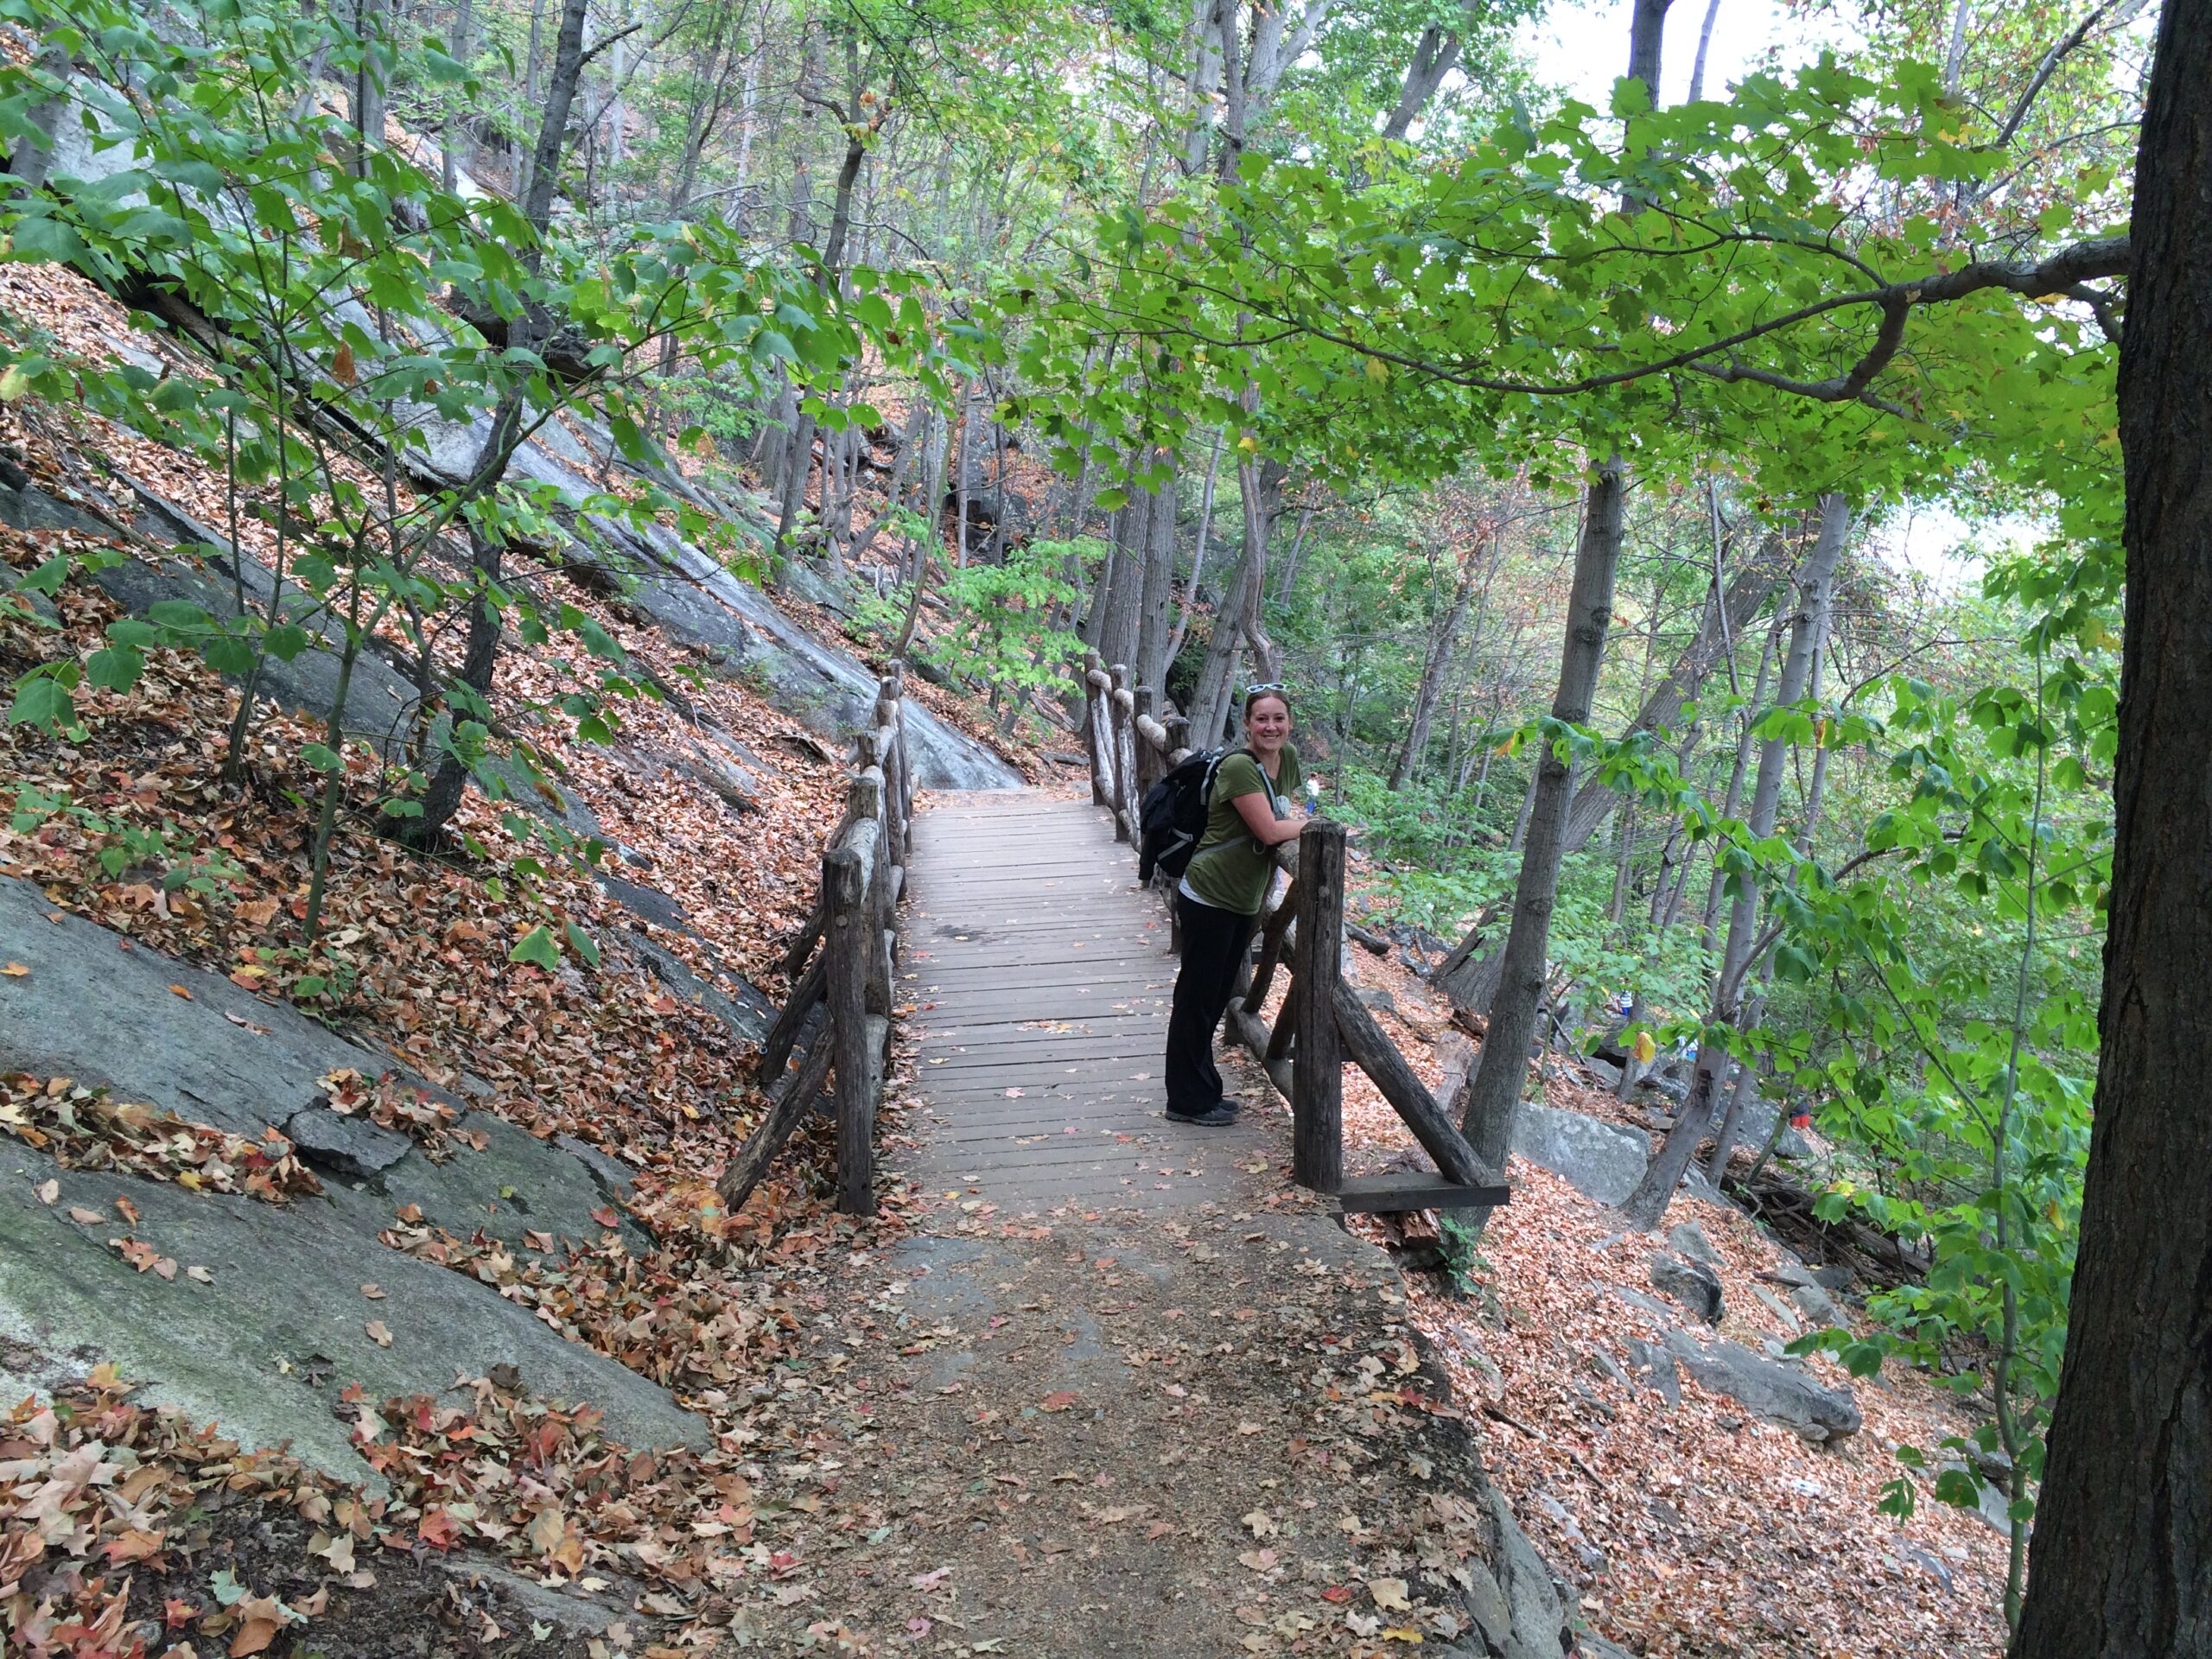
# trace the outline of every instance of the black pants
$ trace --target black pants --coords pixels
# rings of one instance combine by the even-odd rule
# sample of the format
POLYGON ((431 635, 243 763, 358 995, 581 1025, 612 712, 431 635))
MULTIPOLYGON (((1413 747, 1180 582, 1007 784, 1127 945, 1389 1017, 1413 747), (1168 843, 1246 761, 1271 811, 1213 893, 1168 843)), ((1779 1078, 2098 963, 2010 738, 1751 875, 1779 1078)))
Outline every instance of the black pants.
POLYGON ((1182 942, 1180 966, 1174 988, 1165 1064, 1168 1109, 1181 1115, 1199 1116, 1221 1102, 1224 1085, 1211 1051, 1214 1034, 1231 999, 1239 963, 1251 937, 1257 918, 1199 904, 1179 893, 1175 901, 1182 942))

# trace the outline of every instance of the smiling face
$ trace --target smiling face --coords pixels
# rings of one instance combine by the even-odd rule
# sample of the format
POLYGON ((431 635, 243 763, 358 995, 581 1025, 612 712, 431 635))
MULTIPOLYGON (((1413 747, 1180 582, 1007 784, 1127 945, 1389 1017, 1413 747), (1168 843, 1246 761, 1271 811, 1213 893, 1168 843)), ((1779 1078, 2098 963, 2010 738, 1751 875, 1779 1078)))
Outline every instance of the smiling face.
POLYGON ((1245 721, 1249 747, 1263 758, 1281 752, 1290 734, 1292 721, 1287 701, 1278 696, 1264 695, 1254 699, 1246 710, 1245 721))

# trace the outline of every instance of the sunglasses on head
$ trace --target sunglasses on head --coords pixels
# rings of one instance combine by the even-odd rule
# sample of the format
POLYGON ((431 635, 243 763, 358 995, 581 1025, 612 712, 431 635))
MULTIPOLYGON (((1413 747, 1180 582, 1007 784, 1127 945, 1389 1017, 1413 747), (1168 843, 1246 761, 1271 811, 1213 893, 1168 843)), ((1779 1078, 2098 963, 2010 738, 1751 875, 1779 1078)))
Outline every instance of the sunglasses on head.
POLYGON ((1287 688, 1284 683, 1274 682, 1250 685, 1244 689, 1244 696, 1248 698, 1264 694, 1286 692, 1287 688))

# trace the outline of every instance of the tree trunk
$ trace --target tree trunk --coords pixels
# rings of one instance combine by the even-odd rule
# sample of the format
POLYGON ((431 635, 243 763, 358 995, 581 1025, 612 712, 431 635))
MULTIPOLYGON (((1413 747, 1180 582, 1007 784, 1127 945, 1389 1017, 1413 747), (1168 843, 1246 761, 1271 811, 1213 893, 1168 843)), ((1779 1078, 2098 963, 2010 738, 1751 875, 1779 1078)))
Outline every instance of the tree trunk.
POLYGON ((2026 1604, 2012 1659, 2139 1659, 2212 1653, 2212 1140, 2202 1120, 2202 1062, 2212 1048, 2212 812, 2207 802, 2205 734, 2212 724, 2212 41, 2202 4, 2169 3, 2160 20, 2136 170, 2128 315, 2119 367, 2119 412, 2126 480, 2126 597, 2113 873, 2100 1022, 2101 1048, 2066 1352, 2033 1536, 2026 1604))
POLYGON ((1393 791, 1405 789, 1428 746, 1433 728, 1434 710, 1457 647, 1458 637, 1474 593, 1479 561, 1471 556, 1462 569, 1452 598, 1432 632, 1405 739, 1394 764, 1389 786, 1393 791))
POLYGON ((1165 702, 1171 632, 1172 582, 1175 552, 1176 485, 1173 472, 1152 493, 1140 498, 1144 558, 1137 650, 1134 664, 1136 686, 1151 690, 1157 701, 1165 702))
POLYGON ((1167 647, 1167 657, 1170 665, 1180 656, 1197 605, 1211 533, 1215 503, 1218 467, 1226 432, 1217 429, 1211 448, 1207 471, 1203 484, 1192 569, 1177 621, 1167 647))
MULTIPOLYGON (((522 206, 535 238, 521 254, 524 266, 535 274, 540 261, 540 243, 547 232, 568 122, 581 74, 587 0, 563 0, 552 73, 522 206)), ((472 522, 469 527, 476 589, 472 598, 460 683, 480 698, 489 697, 501 629, 499 612, 488 596, 501 577, 502 547, 496 534, 486 534, 472 522)), ((425 791, 421 817, 398 822, 398 832, 408 845, 424 849, 434 847, 462 799, 468 769, 449 754, 442 760, 425 791)), ((500 399, 465 489, 480 495, 495 490, 518 440, 524 413, 524 390, 518 384, 500 399)), ((539 308, 525 304, 510 326, 510 350, 533 351, 548 322, 539 308)))
MULTIPOLYGON (((1503 1168, 1545 983, 1549 920, 1556 893, 1570 782, 1568 764, 1548 741, 1541 745, 1529 826, 1515 894, 1513 912, 1478 1070, 1471 1085, 1463 1126, 1479 1158, 1493 1168, 1503 1168)), ((1586 724, 1611 621, 1614 582, 1623 537, 1626 472, 1618 453, 1599 467, 1588 490, 1585 521, 1573 571, 1566 640, 1552 715, 1562 723, 1586 724)))
POLYGON ((1671 0, 1634 0, 1627 76, 1644 82, 1653 108, 1659 106, 1664 26, 1671 0))
MULTIPOLYGON (((1748 773, 1752 744, 1752 728, 1764 705, 1776 645, 1781 633, 1779 618, 1764 636, 1750 703, 1738 713, 1740 724, 1730 779, 1725 794, 1721 815, 1724 819, 1736 818, 1741 810, 1743 784, 1748 773)), ((1702 948, 1708 951, 1717 948, 1719 906, 1725 885, 1725 874, 1715 862, 1701 916, 1700 932, 1702 948)))
MULTIPOLYGON (((1731 1057, 1717 1032, 1738 1022, 1758 916, 1758 883, 1747 876, 1740 879, 1692 1086, 1675 1124, 1622 1209, 1630 1223, 1647 1231, 1659 1225, 1698 1145, 1705 1136, 1731 1057)), ((1848 505, 1840 494, 1820 497, 1821 531, 1798 577, 1800 600, 1777 689, 1777 706, 1793 704, 1806 694, 1815 655, 1826 628, 1834 577, 1851 522, 1848 505)), ((1747 828, 1753 840, 1764 840, 1774 832, 1788 746, 1784 739, 1763 741, 1747 828)))
POLYGON ((1411 126, 1460 56, 1461 46, 1457 35, 1432 22, 1421 35, 1402 81, 1401 93, 1382 129, 1382 137, 1394 143, 1406 140, 1411 126))
POLYGON ((1708 0, 1700 30, 1687 97, 1687 102, 1694 103, 1702 99, 1704 78, 1710 43, 1716 23, 1720 0, 1708 0))

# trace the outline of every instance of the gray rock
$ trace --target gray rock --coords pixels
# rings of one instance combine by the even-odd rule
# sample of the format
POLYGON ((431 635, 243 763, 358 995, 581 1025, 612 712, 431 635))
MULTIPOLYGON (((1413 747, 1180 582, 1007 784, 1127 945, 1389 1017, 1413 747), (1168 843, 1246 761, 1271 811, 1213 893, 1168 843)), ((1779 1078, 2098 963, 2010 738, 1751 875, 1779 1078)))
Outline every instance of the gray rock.
POLYGON ((1766 1271, 1764 1276, 1791 1287, 1817 1283, 1811 1272, 1798 1263, 1784 1262, 1766 1271))
POLYGON ((1600 1057, 1586 1055, 1581 1062, 1596 1081, 1598 1086, 1608 1092, 1618 1090, 1623 1074, 1619 1066, 1600 1057))
POLYGON ((1649 1160, 1649 1142, 1638 1133, 1572 1111, 1524 1101, 1516 1110, 1512 1130, 1512 1149, 1529 1160, 1564 1177, 1580 1192, 1599 1202, 1614 1205, 1625 1199, 1641 1178, 1649 1160))
POLYGON ((1520 1646, 1547 1659, 1563 1651, 1567 1626, 1561 1611, 1558 1590, 1550 1570, 1516 1522, 1503 1495, 1491 1487, 1487 1497, 1498 1535, 1498 1551, 1492 1564, 1510 1612, 1511 1629, 1504 1650, 1510 1657, 1520 1646))
MULTIPOLYGON (((461 1150, 441 1164, 415 1154, 384 1172, 372 1188, 379 1201, 380 1225, 389 1224, 391 1211, 410 1203, 420 1207, 426 1220, 466 1237, 479 1230, 512 1246, 521 1246, 525 1233, 534 1231, 575 1242, 594 1241, 607 1229, 592 1215, 615 1201, 606 1166, 613 1162, 599 1154, 584 1159, 485 1111, 462 1118, 460 1128, 487 1136, 486 1151, 461 1150)), ((651 1241, 635 1223, 621 1217, 617 1224, 631 1250, 642 1254, 651 1241)))
POLYGON ((1692 1220, 1675 1224, 1669 1231, 1668 1236, 1669 1245, 1679 1255, 1717 1268, 1721 1262, 1720 1255, 1700 1225, 1692 1220))
POLYGON ((353 1181, 369 1181, 407 1156, 412 1145, 404 1135, 385 1129, 359 1115, 346 1115, 318 1105, 296 1113, 282 1128, 308 1163, 326 1173, 353 1181))
POLYGON ((677 900, 658 890, 612 874, 602 869, 593 872, 593 880, 600 888, 632 914, 652 925, 677 931, 690 931, 687 914, 677 900))
POLYGON ((732 998, 695 972, 681 957, 641 932, 623 929, 619 942, 634 954, 649 972, 681 1000, 697 1004, 719 1020, 741 1042, 759 1043, 778 1015, 776 1007, 747 982, 739 979, 740 993, 732 998))
POLYGON ((1388 989, 1380 988, 1362 988, 1356 992, 1357 999, 1370 1009, 1395 1014, 1397 1011, 1395 997, 1388 989))
POLYGON ((1612 1286, 1609 1289, 1619 1299, 1654 1317, 1663 1329, 1673 1325, 1677 1311, 1640 1292, 1626 1287, 1612 1286))
POLYGON ((1602 1349, 1595 1349, 1589 1355, 1589 1362, 1592 1373, 1611 1382, 1625 1385, 1630 1382, 1629 1376, 1614 1358, 1602 1349))
POLYGON ((1794 1287, 1789 1300, 1815 1326, 1822 1328, 1845 1325, 1845 1314, 1825 1289, 1816 1284, 1794 1287))
POLYGON ((1802 1321, 1796 1310, 1763 1286, 1755 1285, 1752 1289, 1757 1299, 1782 1319, 1788 1329, 1795 1332, 1802 1328, 1802 1321))
POLYGON ((1993 1471, 1985 1469, 1970 1469, 1967 1464, 1953 1459, 1939 1465, 1939 1472, 1957 1471, 1974 1477, 1978 1502, 1965 1510, 1997 1534, 2009 1537, 2011 1528, 2008 1487, 1993 1471))
POLYGON ((1712 1268, 1701 1262, 1688 1262, 1655 1252, 1649 1261, 1649 1275, 1655 1287, 1683 1304, 1708 1324, 1718 1324, 1725 1311, 1723 1287, 1712 1268))
POLYGON ((1573 1652, 1578 1655, 1587 1655, 1592 1659, 1635 1659, 1633 1655, 1604 1638, 1586 1631, 1578 1631, 1573 1652))
POLYGON ((1669 1332, 1667 1342, 1693 1378, 1701 1385, 1733 1400, 1761 1417, 1793 1429, 1815 1441, 1831 1441, 1858 1432, 1864 1420, 1849 1390, 1827 1389, 1792 1365, 1766 1359, 1732 1342, 1718 1342, 1707 1349, 1683 1331, 1669 1332))
POLYGON ((709 1426, 644 1378, 557 1333, 473 1278, 380 1247, 374 1236, 391 1214, 383 1202, 334 1186, 325 1198, 278 1207, 251 1198, 200 1194, 123 1175, 60 1171, 43 1154, 11 1142, 0 1162, 0 1346, 41 1357, 45 1387, 111 1360, 156 1403, 172 1404, 257 1448, 289 1441, 302 1458, 341 1479, 382 1485, 350 1444, 356 1414, 335 1415, 341 1389, 359 1382, 370 1401, 450 1389, 457 1375, 480 1376, 498 1363, 517 1366, 531 1389, 549 1399, 595 1404, 606 1413, 611 1437, 639 1448, 705 1441, 709 1426), (180 1264, 208 1268, 212 1284, 135 1271, 106 1241, 128 1233, 180 1264), (137 1224, 79 1226, 67 1217, 73 1205, 117 1217, 116 1198, 127 1195, 140 1211, 137 1224), (62 1198, 52 1208, 38 1203, 34 1186, 48 1178, 59 1180, 62 1198), (365 1300, 359 1286, 373 1277, 387 1292, 383 1300, 365 1300), (371 1320, 390 1330, 388 1348, 367 1334, 371 1320))
POLYGON ((1679 1105, 1687 1099, 1688 1085, 1683 1080, 1670 1077, 1653 1075, 1643 1078, 1636 1085, 1638 1089, 1660 1095, 1679 1105))
POLYGON ((1502 1652, 1513 1630, 1510 1611, 1496 1578, 1485 1564, 1471 1558, 1465 1564, 1469 1581, 1463 1598, 1468 1614, 1491 1649, 1502 1652))
POLYGON ((1649 1373, 1645 1385, 1660 1393, 1670 1408, 1680 1408, 1681 1397, 1677 1362, 1670 1348, 1647 1344, 1636 1338, 1624 1338, 1632 1367, 1639 1373, 1649 1373))
MULTIPOLYGON (((847 653, 823 645, 791 622, 766 595, 731 572, 720 559, 656 524, 642 535, 630 526, 594 517, 592 541, 577 540, 563 550, 569 569, 626 601, 671 638, 696 650, 721 671, 747 679, 774 703, 823 735, 841 739, 872 725, 879 677, 847 653)), ((910 702, 904 725, 917 783, 933 789, 986 790, 1020 787, 1024 780, 1012 766, 986 747, 910 702)), ((426 408, 415 413, 427 444, 404 458, 413 473, 434 484, 454 484, 472 469, 488 416, 467 425, 447 423, 426 408)), ((576 505, 597 491, 588 474, 602 459, 556 438, 550 423, 514 455, 515 474, 552 487, 576 505)), ((770 537, 766 524, 738 513, 731 520, 740 533, 764 545, 770 537)), ((710 510, 732 514, 729 504, 700 499, 710 510)))
POLYGON ((1854 1276, 1851 1268, 1845 1266, 1836 1265, 1821 1267, 1812 1270, 1811 1278, 1813 1282, 1833 1294, 1840 1295, 1848 1291, 1853 1284, 1854 1276))
POLYGON ((372 1076, 391 1066, 390 1058, 354 1046, 286 1006, 272 1005, 219 975, 127 943, 116 932, 54 908, 31 883, 0 877, 0 951, 30 968, 29 975, 0 979, 0 1069, 68 1076, 88 1086, 110 1085, 121 1098, 143 1102, 252 1138, 325 1099, 317 1080, 334 1070, 352 1067, 372 1076), (170 994, 170 984, 183 984, 191 1000, 170 994))

